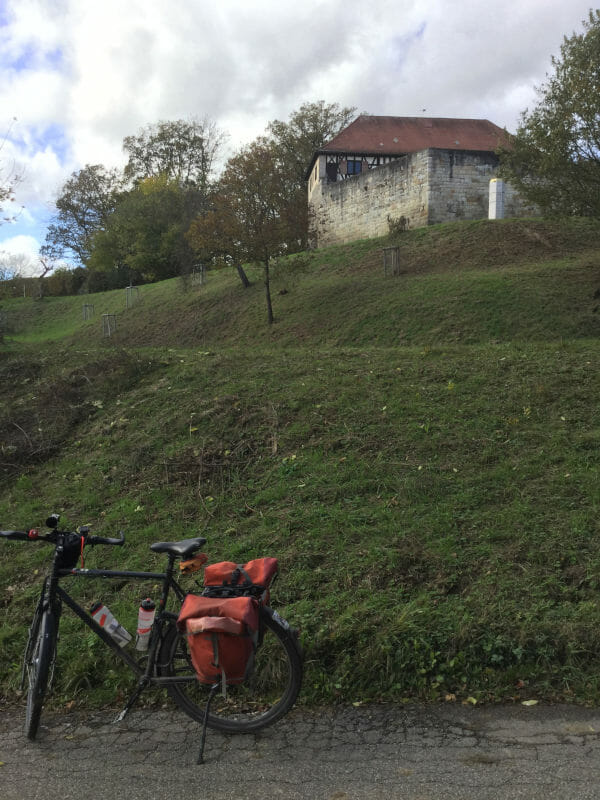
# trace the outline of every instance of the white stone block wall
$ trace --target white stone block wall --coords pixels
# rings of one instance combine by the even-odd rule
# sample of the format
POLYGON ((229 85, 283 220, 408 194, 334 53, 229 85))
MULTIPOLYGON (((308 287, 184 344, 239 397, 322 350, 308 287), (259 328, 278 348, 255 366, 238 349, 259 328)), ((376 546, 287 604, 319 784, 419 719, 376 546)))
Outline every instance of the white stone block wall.
MULTIPOLYGON (((495 175, 498 161, 494 154, 468 151, 429 149, 405 156, 389 164, 365 172, 349 179, 329 184, 324 180, 312 180, 309 201, 311 212, 311 244, 316 247, 385 235, 388 231, 388 216, 394 219, 406 218, 410 228, 450 221, 487 218, 489 209, 489 182, 495 175)), ((505 183, 505 216, 523 216, 535 213, 535 209, 525 205, 515 191, 505 183)))
POLYGON ((388 218, 408 217, 410 227, 420 227, 427 224, 427 211, 428 173, 427 152, 423 152, 401 158, 387 165, 364 172, 357 176, 336 183, 316 182, 313 186, 310 198, 312 239, 314 246, 321 246, 388 234, 388 218))

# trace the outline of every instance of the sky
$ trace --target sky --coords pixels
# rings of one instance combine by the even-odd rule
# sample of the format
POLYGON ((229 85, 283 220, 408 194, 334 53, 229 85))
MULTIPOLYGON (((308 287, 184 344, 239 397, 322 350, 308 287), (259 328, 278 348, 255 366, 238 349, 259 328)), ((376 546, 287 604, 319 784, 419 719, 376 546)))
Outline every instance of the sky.
POLYGON ((208 118, 228 134, 228 155, 261 134, 271 120, 286 120, 302 103, 322 100, 377 115, 484 118, 515 132, 522 112, 536 104, 535 90, 552 71, 551 55, 559 56, 563 36, 581 31, 591 4, 585 0, 369 0, 139 0, 0 0, 0 185, 19 174, 12 210, 17 221, 0 225, 0 252, 21 256, 33 274, 39 267, 36 256, 54 211, 54 202, 67 177, 87 164, 123 167, 122 139, 159 120, 208 118))

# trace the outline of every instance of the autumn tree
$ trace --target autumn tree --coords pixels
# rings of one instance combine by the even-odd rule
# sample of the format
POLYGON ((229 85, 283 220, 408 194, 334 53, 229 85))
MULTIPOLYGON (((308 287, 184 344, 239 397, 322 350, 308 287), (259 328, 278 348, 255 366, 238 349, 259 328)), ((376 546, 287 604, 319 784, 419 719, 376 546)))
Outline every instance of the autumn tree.
POLYGON ((531 111, 524 111, 511 148, 501 151, 501 174, 526 198, 536 204, 546 213, 566 213, 587 216, 600 216, 600 11, 591 11, 582 32, 563 39, 559 57, 552 57, 553 73, 538 90, 539 104, 531 111))
POLYGON ((203 263, 220 263, 233 266, 236 270, 244 288, 248 288, 251 284, 243 267, 243 262, 246 252, 242 242, 239 238, 239 222, 235 210, 235 204, 233 198, 219 190, 213 197, 210 210, 198 216, 191 224, 187 234, 187 238, 197 256, 198 260, 203 263))
POLYGON ((290 251, 289 243, 297 236, 297 219, 307 201, 304 195, 300 200, 280 158, 272 144, 265 137, 260 137, 229 159, 216 189, 217 202, 213 210, 213 216, 195 221, 190 228, 189 239, 196 250, 219 247, 238 263, 244 261, 262 264, 268 323, 274 322, 270 284, 270 267, 272 259, 290 251), (212 218, 214 226, 209 225, 212 218))

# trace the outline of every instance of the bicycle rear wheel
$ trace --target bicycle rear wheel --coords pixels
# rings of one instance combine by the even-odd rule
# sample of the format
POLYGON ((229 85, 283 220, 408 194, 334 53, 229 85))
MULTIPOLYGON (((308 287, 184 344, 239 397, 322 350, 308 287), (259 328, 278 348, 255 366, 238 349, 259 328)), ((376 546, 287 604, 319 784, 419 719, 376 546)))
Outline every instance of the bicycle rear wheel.
POLYGON ((56 642, 56 630, 55 619, 52 614, 46 612, 34 618, 27 648, 24 667, 27 691, 25 732, 28 739, 35 739, 38 729, 49 677, 54 658, 56 642))
MULTIPOLYGON (((260 618, 262 641, 256 652, 254 669, 251 676, 242 684, 228 687, 226 699, 219 694, 213 698, 207 725, 214 729, 230 733, 251 733, 270 725, 286 714, 294 704, 300 689, 302 680, 302 655, 295 633, 264 609, 260 610, 260 618)), ((188 675, 194 679, 189 682, 167 685, 167 691, 175 703, 188 715, 199 722, 204 722, 206 701, 210 687, 195 680, 195 673, 191 660, 186 637, 172 624, 166 632, 159 655, 158 674, 164 677, 182 677, 188 675)))

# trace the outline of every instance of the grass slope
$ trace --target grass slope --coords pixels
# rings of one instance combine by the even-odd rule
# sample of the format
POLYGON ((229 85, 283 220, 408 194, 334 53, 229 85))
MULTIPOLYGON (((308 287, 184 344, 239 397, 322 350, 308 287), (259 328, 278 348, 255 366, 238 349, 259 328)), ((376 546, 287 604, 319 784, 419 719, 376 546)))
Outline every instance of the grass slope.
MULTIPOLYGON (((278 555, 282 573, 273 596, 277 606, 301 630, 308 664, 304 698, 309 701, 423 698, 491 699, 545 697, 596 703, 600 695, 595 656, 600 646, 600 540, 598 536, 600 437, 596 291, 600 284, 598 226, 586 221, 469 223, 408 232, 398 239, 406 274, 393 278, 382 276, 380 241, 361 242, 278 264, 275 279, 277 325, 267 329, 261 285, 244 292, 229 273, 210 274, 207 286, 185 292, 179 280, 142 288, 143 304, 124 311, 124 292, 94 296, 97 318, 86 324, 80 318, 81 298, 7 301, 2 305, 12 324, 0 362, 5 401, 0 412, 0 528, 38 524, 54 509, 71 523, 91 522, 97 532, 128 531, 126 549, 92 554, 88 563, 157 568, 161 564, 147 549, 152 541, 203 533, 211 559, 245 560, 260 555, 278 555), (118 335, 107 342, 99 335, 98 313, 119 312, 118 335)), ((5 589, 0 606, 1 673, 4 698, 14 698, 23 639, 47 553, 38 547, 2 542, 0 580, 5 589)), ((115 666, 92 638, 65 614, 57 681, 57 701, 114 701, 115 666)), ((131 629, 140 597, 153 586, 80 587, 86 602, 101 597, 131 629)))

